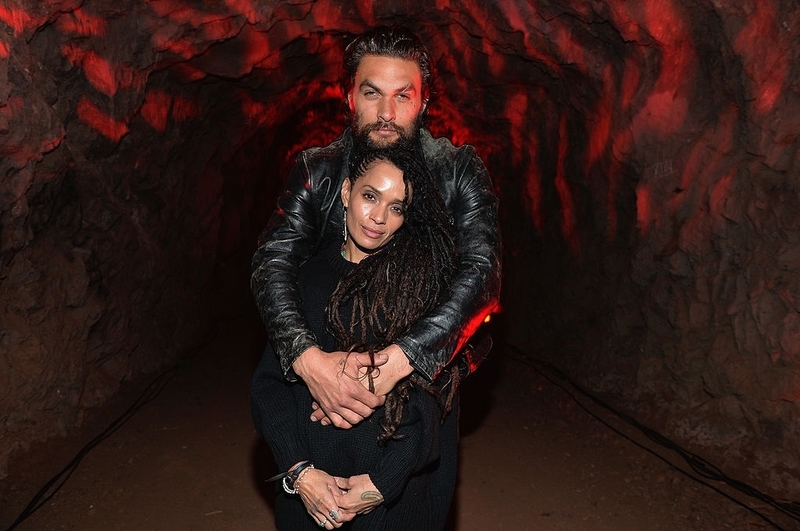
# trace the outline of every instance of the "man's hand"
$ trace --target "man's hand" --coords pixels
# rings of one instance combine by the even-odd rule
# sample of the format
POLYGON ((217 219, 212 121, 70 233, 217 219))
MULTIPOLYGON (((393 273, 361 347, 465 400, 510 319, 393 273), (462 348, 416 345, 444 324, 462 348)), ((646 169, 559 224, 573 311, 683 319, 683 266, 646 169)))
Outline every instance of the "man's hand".
MULTIPOLYGON (((381 405, 385 399, 369 392, 358 379, 359 371, 366 356, 366 366, 370 364, 368 355, 348 354, 344 352, 326 353, 315 346, 304 352, 293 364, 294 371, 303 379, 316 402, 327 417, 336 427, 348 429, 372 414, 373 410, 381 405)), ((375 355, 375 367, 386 363, 386 358, 375 355)), ((319 420, 320 410, 316 410, 312 416, 312 420, 319 420)))
MULTIPOLYGON (((381 398, 381 405, 386 395, 392 390, 399 380, 411 374, 414 370, 405 354, 399 346, 391 345, 385 349, 375 354, 375 367, 381 367, 377 372, 378 376, 373 377, 374 394, 381 398)), ((348 371, 352 369, 358 372, 362 385, 367 389, 369 381, 364 377, 366 368, 370 366, 369 353, 352 353, 348 359, 348 371)), ((311 421, 319 421, 324 425, 329 425, 331 421, 324 411, 317 403, 313 403, 314 412, 311 416, 311 421)))
POLYGON ((368 474, 363 474, 348 478, 334 477, 336 485, 345 492, 338 500, 339 505, 342 510, 347 513, 365 514, 371 511, 384 501, 383 497, 371 480, 368 474))
POLYGON ((375 390, 375 394, 379 396, 384 396, 390 392, 401 379, 409 375, 413 372, 413 368, 404 352, 399 346, 393 344, 375 354, 377 359, 382 354, 388 355, 388 361, 380 367, 379 375, 373 379, 375 390))

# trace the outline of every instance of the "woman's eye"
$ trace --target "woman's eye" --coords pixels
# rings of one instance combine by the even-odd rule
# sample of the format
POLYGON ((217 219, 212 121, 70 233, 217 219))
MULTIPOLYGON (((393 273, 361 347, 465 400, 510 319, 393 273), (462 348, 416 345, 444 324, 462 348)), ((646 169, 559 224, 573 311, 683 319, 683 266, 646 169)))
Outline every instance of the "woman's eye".
POLYGON ((402 206, 398 206, 396 205, 392 207, 392 210, 396 213, 400 215, 404 215, 404 209, 402 206))
POLYGON ((373 194, 369 193, 364 193, 363 196, 365 199, 370 201, 374 200, 375 196, 373 194))

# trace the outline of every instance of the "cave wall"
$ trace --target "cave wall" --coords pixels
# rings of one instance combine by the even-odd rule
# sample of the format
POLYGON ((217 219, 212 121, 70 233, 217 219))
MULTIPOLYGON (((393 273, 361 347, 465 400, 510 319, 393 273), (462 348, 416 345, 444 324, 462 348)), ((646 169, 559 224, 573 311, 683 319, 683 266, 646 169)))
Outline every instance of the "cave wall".
MULTIPOLYGON (((10 453, 78 426, 86 409, 101 404, 126 379, 171 364, 202 337, 217 312, 221 269, 251 252, 298 148, 330 142, 342 128, 341 95, 336 84, 341 51, 351 35, 377 23, 402 22, 419 32, 434 51, 440 76, 429 123, 434 133, 475 145, 492 173, 500 199, 505 249, 503 340, 556 364, 589 388, 722 467, 727 473, 783 497, 800 499, 799 451, 800 355, 800 232, 797 179, 800 114, 798 91, 800 12, 794 0, 749 1, 501 2, 473 0, 425 2, 350 2, 121 0, 9 0, 0 5, 0 437, 0 478, 10 453)), ((247 269, 231 268, 242 277, 223 285, 246 293, 247 269)))

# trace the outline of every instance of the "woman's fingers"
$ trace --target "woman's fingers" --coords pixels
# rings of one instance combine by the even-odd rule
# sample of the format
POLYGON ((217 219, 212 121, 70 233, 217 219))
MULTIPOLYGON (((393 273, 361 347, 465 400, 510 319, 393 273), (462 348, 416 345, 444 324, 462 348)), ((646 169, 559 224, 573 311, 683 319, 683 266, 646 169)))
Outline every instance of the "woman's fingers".
POLYGON ((338 504, 338 498, 343 492, 338 487, 334 478, 323 471, 316 469, 310 469, 298 482, 297 486, 299 493, 308 513, 316 521, 320 528, 332 529, 340 527, 346 520, 342 519, 342 515, 338 504))

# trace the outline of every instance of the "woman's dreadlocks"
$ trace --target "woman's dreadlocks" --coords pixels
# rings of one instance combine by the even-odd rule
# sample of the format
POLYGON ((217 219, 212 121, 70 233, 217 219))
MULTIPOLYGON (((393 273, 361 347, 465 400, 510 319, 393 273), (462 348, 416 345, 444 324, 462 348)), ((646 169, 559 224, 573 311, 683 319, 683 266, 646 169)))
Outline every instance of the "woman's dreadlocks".
MULTIPOLYGON (((456 269, 456 249, 452 226, 442 197, 421 157, 404 148, 393 147, 369 148, 351 153, 349 178, 352 186, 376 161, 388 161, 403 172, 406 202, 404 223, 384 247, 364 259, 348 274, 341 279, 326 308, 326 316, 329 328, 343 350, 375 353, 393 343, 419 319, 433 309, 442 297, 449 295, 450 284, 456 269), (351 305, 350 323, 342 322, 342 308, 351 305)), ((408 399, 409 387, 418 384, 439 398, 447 414, 458 382, 458 370, 446 371, 450 378, 448 393, 442 392, 443 385, 432 385, 413 375, 400 381, 386 397, 379 441, 396 438, 395 433, 400 423, 404 404, 408 399)))

